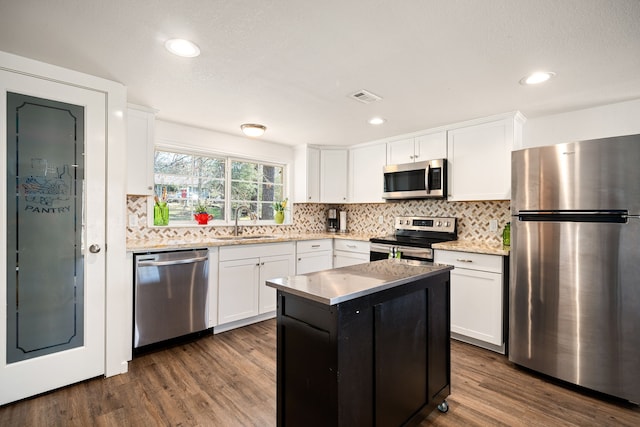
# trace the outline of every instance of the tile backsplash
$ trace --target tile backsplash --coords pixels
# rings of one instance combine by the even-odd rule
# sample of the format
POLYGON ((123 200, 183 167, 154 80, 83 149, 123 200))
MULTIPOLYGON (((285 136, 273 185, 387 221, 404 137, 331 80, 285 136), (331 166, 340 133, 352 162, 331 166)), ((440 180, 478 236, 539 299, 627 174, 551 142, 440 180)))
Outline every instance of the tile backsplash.
MULTIPOLYGON (((411 200, 405 201, 382 203, 331 205, 313 203, 293 204, 287 215, 293 215, 293 222, 289 225, 255 225, 242 221, 241 225, 245 226, 243 234, 276 234, 299 233, 317 233, 325 231, 326 208, 333 207, 347 211, 347 230, 352 233, 383 236, 393 233, 395 216, 448 216, 458 218, 458 238, 462 240, 492 244, 500 244, 503 226, 510 220, 510 201, 451 202, 440 200, 411 200), (498 231, 490 232, 489 223, 492 219, 498 222, 498 231)), ((147 196, 127 196, 127 210, 128 218, 135 218, 137 226, 127 226, 127 240, 170 239, 195 239, 232 234, 233 226, 199 226, 194 223, 194 227, 147 227, 147 196)))

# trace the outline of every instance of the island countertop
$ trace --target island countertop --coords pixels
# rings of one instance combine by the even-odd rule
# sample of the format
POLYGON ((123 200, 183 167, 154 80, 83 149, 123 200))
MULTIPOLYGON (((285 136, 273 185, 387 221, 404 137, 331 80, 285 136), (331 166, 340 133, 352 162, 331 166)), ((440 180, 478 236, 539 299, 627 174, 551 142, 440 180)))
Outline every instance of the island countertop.
POLYGON ((451 270, 453 266, 401 259, 386 259, 377 261, 301 275, 278 278, 267 280, 266 285, 282 291, 328 305, 333 305, 371 294, 451 270))

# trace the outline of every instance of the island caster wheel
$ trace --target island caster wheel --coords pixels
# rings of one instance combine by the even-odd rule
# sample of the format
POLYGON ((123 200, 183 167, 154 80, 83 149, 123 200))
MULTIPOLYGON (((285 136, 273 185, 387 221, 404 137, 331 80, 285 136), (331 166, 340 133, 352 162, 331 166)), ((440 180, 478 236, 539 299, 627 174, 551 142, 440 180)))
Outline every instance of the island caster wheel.
POLYGON ((448 404, 445 399, 441 404, 440 403, 437 407, 437 408, 440 412, 444 413, 448 412, 449 408, 448 404))

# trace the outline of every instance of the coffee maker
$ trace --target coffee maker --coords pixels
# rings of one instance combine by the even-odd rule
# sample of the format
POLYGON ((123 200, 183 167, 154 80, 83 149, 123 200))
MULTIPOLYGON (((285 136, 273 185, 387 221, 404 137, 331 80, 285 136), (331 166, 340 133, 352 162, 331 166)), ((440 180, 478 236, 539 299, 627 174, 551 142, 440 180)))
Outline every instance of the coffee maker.
POLYGON ((330 232, 337 232, 339 228, 338 210, 334 208, 330 208, 327 212, 327 231, 330 232))

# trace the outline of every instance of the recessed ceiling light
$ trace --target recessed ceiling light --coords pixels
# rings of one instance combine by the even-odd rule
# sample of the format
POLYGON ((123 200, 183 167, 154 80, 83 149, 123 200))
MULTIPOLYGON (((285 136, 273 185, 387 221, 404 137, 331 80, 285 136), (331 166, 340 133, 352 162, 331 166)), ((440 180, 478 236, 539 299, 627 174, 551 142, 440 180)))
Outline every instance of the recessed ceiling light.
POLYGON ((242 124, 241 127, 242 132, 247 136, 252 137, 257 137, 261 136, 265 133, 266 129, 266 126, 258 124, 242 124))
POLYGON ((378 125, 382 124, 386 122, 386 119, 379 117, 372 117, 368 122, 369 124, 374 125, 378 125))
POLYGON ((529 75, 524 77, 520 80, 520 84, 525 85, 532 85, 542 83, 546 81, 555 76, 555 72, 549 72, 545 71, 543 72, 535 72, 529 75))
POLYGON ((165 46, 168 51, 176 55, 184 57, 196 57, 200 55, 200 50, 198 46, 194 43, 188 40, 182 39, 170 39, 165 42, 165 46))

